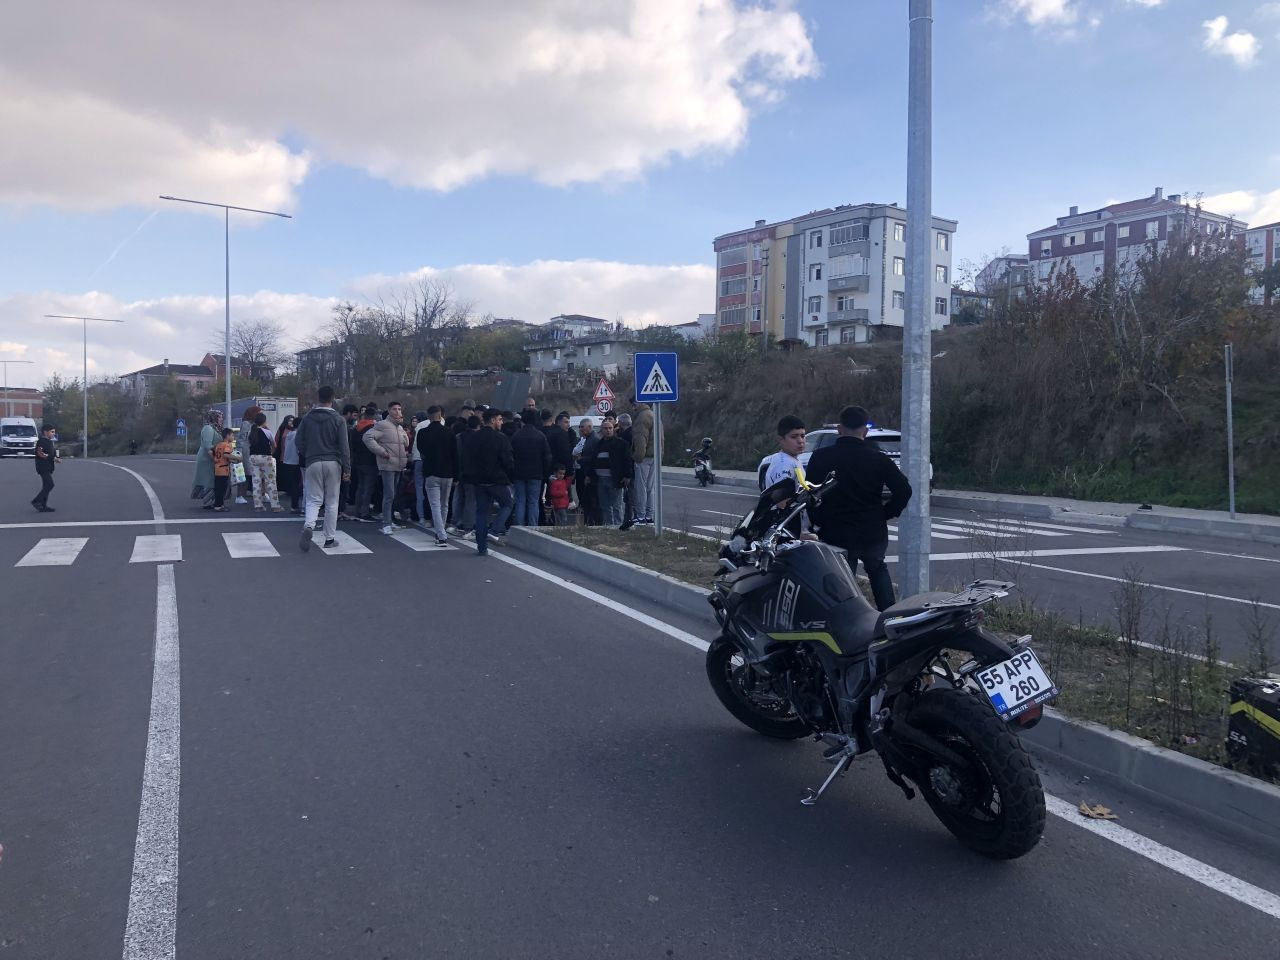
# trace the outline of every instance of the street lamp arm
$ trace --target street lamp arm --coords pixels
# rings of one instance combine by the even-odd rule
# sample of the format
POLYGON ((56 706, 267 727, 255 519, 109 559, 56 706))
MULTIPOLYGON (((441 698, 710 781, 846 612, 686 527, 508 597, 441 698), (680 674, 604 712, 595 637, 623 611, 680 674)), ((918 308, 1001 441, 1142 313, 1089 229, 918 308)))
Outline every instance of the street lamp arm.
POLYGON ((275 216, 292 220, 292 215, 281 212, 264 210, 233 205, 202 201, 160 194, 159 199, 179 202, 183 202, 219 208, 226 210, 234 210, 275 216))

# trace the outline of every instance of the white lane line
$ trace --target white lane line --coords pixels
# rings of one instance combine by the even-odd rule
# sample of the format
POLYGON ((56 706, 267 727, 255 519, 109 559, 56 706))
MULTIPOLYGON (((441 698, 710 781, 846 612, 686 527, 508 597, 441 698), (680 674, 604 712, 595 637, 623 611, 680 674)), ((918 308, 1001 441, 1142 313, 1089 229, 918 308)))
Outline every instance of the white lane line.
POLYGON ((329 556, 371 554, 371 550, 345 532, 337 531, 335 537, 336 542, 335 546, 327 548, 323 546, 323 533, 317 529, 314 544, 325 554, 329 556))
MULTIPOLYGON (((1002 537, 1030 537, 1034 536, 1053 537, 1066 537, 1072 535, 1066 532, 1019 526, 1009 526, 965 520, 948 520, 941 518, 949 530, 953 527, 987 536, 1002 537)), ((935 523, 940 521, 935 519, 935 523)))
POLYGON ((249 532, 247 533, 224 533, 222 536, 230 557, 235 559, 244 558, 279 557, 278 552, 263 532, 249 532))
MULTIPOLYGON (((1099 527, 1089 528, 1027 520, 1001 519, 985 519, 978 522, 1015 529, 1028 528, 1110 536, 1116 533, 1116 529, 1099 527)), ((966 519, 964 522, 971 522, 966 519)))
POLYGON ((139 817, 123 949, 123 960, 171 960, 175 956, 178 865, 180 773, 180 687, 178 618, 174 572, 172 565, 157 566, 157 594, 153 678, 139 817))
POLYGON ((16 563, 15 567, 67 566, 73 564, 89 538, 43 538, 16 563))
POLYGON ((729 517, 739 521, 743 518, 743 514, 739 512, 737 513, 704 509, 699 512, 715 515, 729 517))
POLYGON ((159 500, 154 490, 146 479, 130 468, 105 461, 92 461, 126 472, 135 478, 141 485, 150 503, 154 520, 163 520, 165 516, 159 500))
POLYGON ((25 522, 21 523, 0 524, 0 530, 11 529, 35 529, 69 527, 122 527, 145 526, 164 526, 184 524, 285 523, 300 523, 299 517, 246 517, 195 518, 142 520, 78 521, 25 522))
POLYGON ((702 493, 749 498, 755 500, 759 500, 759 493, 740 493, 728 490, 718 486, 714 488, 704 488, 678 484, 663 483, 663 488, 695 491, 702 493))
POLYGON ((443 548, 438 546, 434 535, 429 535, 417 529, 408 528, 393 534, 388 537, 416 552, 444 552, 443 548))
POLYGON ((664 525, 664 532, 674 533, 692 538, 718 543, 722 543, 724 538, 717 536, 710 536, 693 532, 682 528, 664 525))
MULTIPOLYGON (((937 523, 931 526, 931 535, 936 538, 941 539, 959 540, 968 539, 968 537, 954 533, 940 532, 937 523)), ((894 533, 898 533, 898 526, 891 524, 887 528, 894 533)), ((890 536, 890 540, 897 540, 897 536, 890 536)), ((943 527, 942 530, 948 530, 951 528, 943 527)))
POLYGON ((182 561, 182 543, 180 535, 155 535, 145 536, 141 535, 136 537, 130 563, 157 562, 163 563, 178 562, 182 561))
MULTIPOLYGON (((1191 596, 1225 601, 1248 605, 1252 605, 1255 600, 1209 593, 1202 591, 1176 587, 1142 581, 1140 585, 1153 589, 1182 594, 1191 596)), ((1114 582, 1127 582, 1127 578, 1082 571, 1014 560, 1018 565, 1077 576, 1114 582)), ((1280 604, 1259 601, 1258 606, 1262 608, 1280 610, 1280 604)))
POLYGON ((971 538, 980 536, 993 539, 1012 539, 1017 538, 1019 534, 1007 531, 958 522, 951 524, 940 524, 935 521, 931 527, 935 531, 939 529, 956 533, 961 533, 971 538))
POLYGON ((1249 560, 1254 561, 1276 563, 1280 563, 1280 558, 1270 558, 1213 551, 1201 550, 1195 550, 1195 552, 1207 555, 1249 560))
MULTIPOLYGON (((942 553, 929 555, 931 560, 945 561, 980 560, 997 559, 1020 560, 1025 558, 1101 555, 1116 555, 1179 552, 1189 552, 1188 548, 1156 545, 1148 546, 1045 549, 998 551, 985 551, 961 553, 942 553)), ((886 557, 886 562, 898 563, 897 556, 886 557)))
POLYGON ((1170 870, 1270 916, 1280 919, 1280 896, 1233 876, 1110 821, 1101 821, 1083 817, 1075 805, 1047 794, 1045 799, 1048 812, 1082 829, 1112 842, 1170 870))

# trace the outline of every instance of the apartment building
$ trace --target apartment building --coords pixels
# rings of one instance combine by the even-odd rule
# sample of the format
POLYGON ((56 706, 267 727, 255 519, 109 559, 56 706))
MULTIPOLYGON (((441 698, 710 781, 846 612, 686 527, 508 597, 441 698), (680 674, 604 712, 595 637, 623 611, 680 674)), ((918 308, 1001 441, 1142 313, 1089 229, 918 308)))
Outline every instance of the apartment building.
MULTIPOLYGON (((716 330, 760 333, 763 328, 779 342, 819 347, 873 340, 878 328, 903 327, 905 320, 906 244, 906 210, 894 204, 843 205, 772 224, 758 220, 753 227, 716 237, 713 244, 716 255, 716 330)), ((934 217, 930 233, 931 265, 927 298, 934 330, 949 323, 953 247, 957 221, 934 217)))
POLYGON ((975 288, 977 292, 994 299, 1018 299, 1025 296, 1031 279, 1032 272, 1027 255, 1014 254, 996 257, 986 264, 975 278, 975 288))
POLYGON ((145 400, 153 384, 173 378, 183 387, 194 393, 202 393, 208 390, 216 380, 212 370, 202 365, 171 364, 166 357, 162 363, 123 375, 118 378, 122 391, 131 395, 141 403, 145 400))
MULTIPOLYGON (((1247 229, 1245 241, 1246 257, 1246 269, 1252 274, 1280 263, 1280 221, 1247 229)), ((1268 306, 1280 302, 1280 288, 1273 287, 1264 291, 1263 286, 1255 286, 1251 292, 1251 297, 1255 303, 1268 306)))
POLYGON ((1192 207, 1181 195, 1173 194, 1165 199, 1162 188, 1157 187, 1151 196, 1113 204, 1081 213, 1077 206, 1071 206, 1067 215, 1058 218, 1054 225, 1028 234, 1028 259, 1037 282, 1047 282, 1054 273, 1072 267, 1081 281, 1088 282, 1110 268, 1124 274, 1145 256, 1162 251, 1172 236, 1194 229, 1207 236, 1244 235, 1247 225, 1235 218, 1192 207))

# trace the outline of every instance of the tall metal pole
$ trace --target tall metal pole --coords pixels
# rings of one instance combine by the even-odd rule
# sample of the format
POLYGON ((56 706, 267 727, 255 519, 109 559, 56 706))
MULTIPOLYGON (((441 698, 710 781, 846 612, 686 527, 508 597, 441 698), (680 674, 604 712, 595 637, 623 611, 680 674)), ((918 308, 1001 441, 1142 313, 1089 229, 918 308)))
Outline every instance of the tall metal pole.
POLYGON ((768 344, 767 337, 768 307, 768 273, 770 254, 770 249, 766 245, 762 252, 762 280, 761 313, 762 356, 767 357, 768 353, 767 348, 768 344))
POLYGON ((82 318, 83 352, 83 375, 82 386, 83 408, 83 458, 88 460, 88 392, 87 369, 87 319, 82 318))
POLYGON ((663 439, 661 410, 664 404, 660 403, 652 404, 654 415, 654 469, 652 498, 654 527, 656 536, 661 537, 663 526, 662 462, 663 454, 663 439))
POLYGON ((1231 519, 1236 519, 1234 456, 1233 427, 1233 351, 1232 344, 1228 343, 1225 347, 1224 357, 1225 368, 1226 412, 1228 463, 1229 513, 1231 519))
POLYGON ((231 371, 230 367, 231 353, 230 328, 229 275, 229 208, 224 207, 224 251, 225 283, 224 298, 225 318, 224 359, 226 415, 225 424, 228 427, 232 426, 232 416, 231 412, 232 398, 231 371))
POLYGON ((914 492, 899 527, 899 581, 904 595, 930 590, 930 514, 929 481, 931 405, 931 335, 928 293, 931 289, 931 110, 932 0, 909 0, 909 52, 906 312, 904 325, 901 422, 902 426, 902 465, 914 492))

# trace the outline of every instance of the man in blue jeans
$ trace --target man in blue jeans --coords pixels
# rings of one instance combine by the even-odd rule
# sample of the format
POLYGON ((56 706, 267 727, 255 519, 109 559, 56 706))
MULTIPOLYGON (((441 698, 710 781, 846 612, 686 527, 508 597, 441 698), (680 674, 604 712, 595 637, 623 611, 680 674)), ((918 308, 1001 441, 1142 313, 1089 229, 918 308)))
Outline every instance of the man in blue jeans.
POLYGON ((552 456, 547 436, 539 426, 540 416, 536 410, 525 409, 519 415, 523 425, 510 440, 513 453, 515 506, 514 511, 514 526, 538 526, 540 510, 539 510, 542 485, 551 472, 552 456))
POLYGON ((463 472, 472 478, 476 494, 475 530, 478 555, 486 556, 489 539, 500 544, 513 508, 511 483, 514 471, 514 462, 511 443, 502 432, 503 418, 499 410, 485 410, 483 427, 470 438, 463 448, 463 472), (496 501, 498 512, 494 522, 494 535, 489 535, 489 513, 496 501))

